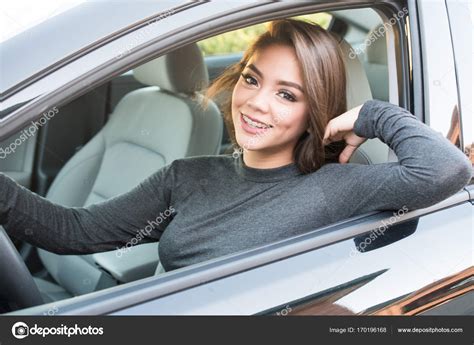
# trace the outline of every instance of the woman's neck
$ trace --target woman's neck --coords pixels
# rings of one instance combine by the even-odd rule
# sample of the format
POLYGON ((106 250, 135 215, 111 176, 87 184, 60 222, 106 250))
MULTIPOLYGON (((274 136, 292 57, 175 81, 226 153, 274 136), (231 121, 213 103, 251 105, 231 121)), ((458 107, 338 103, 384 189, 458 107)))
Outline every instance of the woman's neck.
POLYGON ((243 153, 243 160, 246 166, 253 168, 262 169, 267 169, 276 168, 290 164, 294 163, 293 152, 282 152, 270 154, 260 151, 255 151, 245 150, 243 153))

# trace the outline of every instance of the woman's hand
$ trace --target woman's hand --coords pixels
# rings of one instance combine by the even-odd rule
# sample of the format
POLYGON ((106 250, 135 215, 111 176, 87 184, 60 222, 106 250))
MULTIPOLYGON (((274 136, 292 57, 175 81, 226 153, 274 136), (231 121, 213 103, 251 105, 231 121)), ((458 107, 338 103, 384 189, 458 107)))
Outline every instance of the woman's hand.
POLYGON ((330 144, 331 142, 344 140, 347 145, 340 155, 339 160, 340 163, 347 163, 354 152, 361 144, 367 140, 366 138, 360 137, 353 132, 354 124, 358 117, 362 104, 334 118, 328 123, 323 140, 323 144, 326 145, 330 144))

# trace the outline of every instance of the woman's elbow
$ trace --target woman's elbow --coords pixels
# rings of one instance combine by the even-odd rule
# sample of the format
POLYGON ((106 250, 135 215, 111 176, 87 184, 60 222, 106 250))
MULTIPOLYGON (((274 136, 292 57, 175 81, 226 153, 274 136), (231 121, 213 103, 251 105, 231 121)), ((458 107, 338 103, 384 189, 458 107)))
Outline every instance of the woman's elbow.
POLYGON ((439 176, 437 184, 438 184, 439 188, 446 191, 447 197, 454 194, 459 191, 468 184, 471 180, 473 176, 473 167, 471 163, 466 156, 463 156, 458 159, 454 160, 449 164, 445 165, 443 170, 441 176, 439 176))
POLYGON ((467 185, 473 177, 473 166, 469 159, 463 154, 461 159, 460 157, 458 164, 455 164, 454 167, 452 177, 451 176, 452 181, 456 181, 458 185, 460 189, 467 185))
POLYGON ((469 183, 473 175, 473 169, 471 163, 466 158, 453 160, 448 163, 441 165, 437 168, 430 168, 430 173, 422 174, 422 178, 417 174, 418 178, 416 184, 408 188, 407 195, 411 195, 406 199, 406 203, 410 210, 429 207, 450 197, 458 192, 469 183))

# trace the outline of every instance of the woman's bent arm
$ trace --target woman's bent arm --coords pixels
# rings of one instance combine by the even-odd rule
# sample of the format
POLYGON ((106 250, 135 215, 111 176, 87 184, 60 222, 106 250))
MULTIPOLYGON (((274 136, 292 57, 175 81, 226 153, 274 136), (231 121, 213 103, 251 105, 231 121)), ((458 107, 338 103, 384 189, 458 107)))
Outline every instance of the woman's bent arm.
POLYGON ((349 217, 353 215, 378 210, 398 210, 404 208, 411 210, 430 206, 454 194, 467 184, 472 176, 471 163, 463 153, 440 134, 418 120, 407 110, 386 102, 372 100, 364 103, 355 122, 353 131, 358 136, 368 138, 378 138, 389 146, 398 157, 398 162, 394 162, 370 165, 348 164, 327 164, 334 170, 332 175, 337 181, 338 194, 330 190, 334 183, 322 183, 321 187, 329 198, 337 196, 338 200, 332 200, 333 204, 346 204, 333 210, 335 220, 349 217))

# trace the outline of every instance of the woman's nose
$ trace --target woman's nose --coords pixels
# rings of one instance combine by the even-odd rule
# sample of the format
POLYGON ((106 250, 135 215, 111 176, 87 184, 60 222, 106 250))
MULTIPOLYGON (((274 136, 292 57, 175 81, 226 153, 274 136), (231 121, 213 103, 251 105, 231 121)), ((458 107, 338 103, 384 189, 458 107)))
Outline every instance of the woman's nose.
POLYGON ((257 92, 251 97, 247 100, 247 104, 248 106, 252 111, 264 113, 268 113, 269 109, 269 102, 268 97, 264 92, 260 91, 258 92, 257 92))

